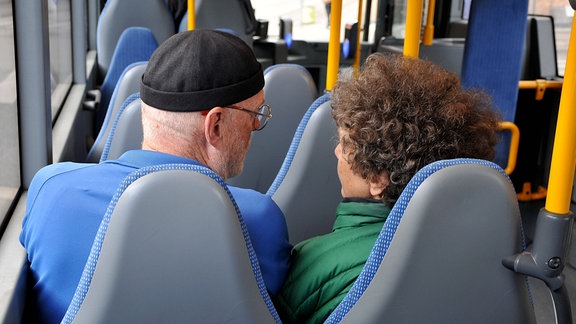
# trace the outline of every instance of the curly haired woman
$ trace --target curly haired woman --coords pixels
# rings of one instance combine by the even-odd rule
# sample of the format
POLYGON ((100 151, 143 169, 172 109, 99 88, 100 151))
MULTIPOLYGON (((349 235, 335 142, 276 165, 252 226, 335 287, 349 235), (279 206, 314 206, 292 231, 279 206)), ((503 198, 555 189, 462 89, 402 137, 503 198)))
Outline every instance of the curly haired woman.
POLYGON ((392 207, 409 181, 418 170, 434 161, 453 158, 476 158, 490 160, 494 159, 497 140, 499 114, 491 107, 491 97, 480 91, 462 89, 458 77, 427 61, 400 56, 377 53, 368 57, 358 77, 341 78, 333 89, 331 101, 339 139, 335 152, 338 159, 338 175, 341 183, 343 200, 337 207, 335 224, 331 233, 304 241, 294 247, 292 254, 292 267, 276 303, 284 322, 313 323, 323 322, 344 297, 360 273, 392 207))

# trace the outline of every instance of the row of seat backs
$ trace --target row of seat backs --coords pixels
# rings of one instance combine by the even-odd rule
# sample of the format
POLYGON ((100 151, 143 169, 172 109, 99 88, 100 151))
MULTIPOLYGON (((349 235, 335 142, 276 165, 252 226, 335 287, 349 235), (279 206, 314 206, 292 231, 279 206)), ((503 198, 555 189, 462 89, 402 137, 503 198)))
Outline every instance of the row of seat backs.
POLYGON ((103 112, 104 116, 97 136, 87 156, 87 162, 91 162, 95 163, 99 162, 114 121, 120 110, 123 104, 130 95, 140 91, 140 80, 147 66, 147 60, 145 61, 136 62, 127 66, 119 78, 115 87, 108 105, 108 109, 103 112))
MULTIPOLYGON (((159 45, 150 29, 142 27, 129 27, 123 31, 115 49, 109 70, 100 88, 101 97, 98 110, 95 119, 95 130, 98 132, 104 124, 106 118, 109 118, 109 111, 112 105, 119 103, 113 101, 120 101, 120 104, 125 99, 118 95, 118 88, 121 83, 127 84, 127 69, 131 68, 133 64, 148 61, 159 45)), ((129 81, 131 85, 138 85, 137 92, 139 89, 139 80, 134 79, 129 81)))
MULTIPOLYGON (((288 149, 284 149, 280 145, 274 146, 278 139, 288 134, 275 132, 272 136, 261 138, 259 143, 268 142, 273 145, 252 146, 248 154, 244 172, 258 179, 274 174, 274 180, 265 192, 276 202, 285 215, 288 226, 290 241, 295 244, 305 239, 330 232, 332 227, 336 206, 341 201, 340 184, 336 170, 337 160, 334 153, 336 134, 336 128, 331 115, 330 94, 325 94, 313 102, 299 121, 288 149), (273 165, 280 155, 284 158, 278 168, 273 165)), ((101 161, 117 158, 128 150, 141 148, 142 130, 139 92, 129 96, 124 102, 110 128, 110 133, 102 151, 101 161)), ((228 184, 243 187, 243 183, 235 182, 231 179, 228 184)), ((246 177, 247 183, 251 177, 246 177)))
MULTIPOLYGON (((196 0, 195 4, 196 20, 195 18, 196 28, 214 28, 227 30, 242 39, 251 47, 253 46, 253 38, 257 24, 254 11, 251 4, 250 0, 196 0)), ((180 32, 188 29, 188 13, 186 13, 180 22, 178 28, 180 32)))
POLYGON ((108 0, 99 17, 97 28, 97 48, 98 64, 102 77, 107 74, 119 39, 123 32, 130 27, 145 27, 151 31, 157 43, 160 44, 171 36, 175 34, 176 29, 173 17, 164 0, 108 0))
MULTIPOLYGON (((280 320, 266 292, 242 217, 224 182, 209 169, 199 166, 174 164, 149 167, 136 171, 124 180, 103 219, 77 291, 63 323, 154 322, 207 322, 272 323, 280 320)), ((343 301, 329 317, 327 323, 435 322, 498 323, 535 323, 527 280, 502 266, 501 260, 522 250, 522 236, 519 210, 512 185, 503 170, 492 162, 469 159, 455 159, 435 162, 420 170, 411 181, 392 210, 360 275, 343 301)))
MULTIPOLYGON (((177 24, 164 0, 112 0, 107 2, 99 18, 97 33, 97 51, 100 76, 104 79, 100 88, 101 96, 99 107, 95 120, 95 135, 100 130, 106 116, 110 101, 121 74, 130 64, 141 61, 148 61, 156 48, 165 40, 176 33, 177 24)), ((212 28, 223 29, 244 39, 251 47, 255 24, 254 14, 249 0, 213 0, 211 1, 196 1, 197 28, 212 28)), ((91 161, 96 159, 90 156, 91 161)), ((184 28, 179 31, 188 29, 184 28)))
MULTIPOLYGON (((109 69, 117 43, 122 33, 129 27, 144 27, 149 29, 153 34, 156 40, 160 44, 178 31, 187 30, 187 13, 180 23, 176 21, 165 0, 108 0, 100 15, 97 28, 97 49, 99 70, 102 76, 106 75, 109 69)), ((255 31, 256 23, 253 10, 249 0, 197 0, 195 4, 196 22, 196 29, 213 29, 218 28, 231 30, 250 45, 252 45, 252 37, 255 31)))
MULTIPOLYGON (((336 205, 341 201, 340 184, 336 170, 337 160, 334 153, 336 134, 336 127, 331 116, 330 97, 326 94, 314 101, 299 121, 288 149, 281 147, 281 142, 274 146, 285 133, 275 132, 267 137, 253 139, 252 148, 247 154, 244 172, 257 179, 261 179, 272 174, 276 177, 265 192, 272 197, 286 216, 289 232, 290 241, 295 244, 305 239, 330 232, 332 227, 336 205), (274 167, 275 160, 282 155, 282 162, 279 167, 274 167), (253 146, 258 142, 263 146, 253 146), (267 142, 273 145, 263 145, 267 142)), ((124 102, 110 128, 110 133, 102 151, 101 161, 117 158, 128 150, 141 148, 142 132, 140 101, 139 92, 129 96, 124 102)), ((235 182, 231 179, 228 184, 243 187, 243 183, 235 182)), ((252 179, 245 177, 246 183, 252 179)), ((281 127, 277 130, 285 132, 281 127)))
MULTIPOLYGON (((250 188, 265 193, 272 183, 281 166, 292 139, 293 135, 306 111, 315 99, 317 95, 316 87, 313 79, 309 72, 301 66, 293 64, 281 64, 267 68, 264 72, 265 84, 264 89, 266 102, 273 108, 273 118, 268 126, 261 131, 253 134, 252 142, 244 163, 244 170, 242 174, 229 180, 230 184, 241 187, 250 188)), ((134 96, 129 100, 123 99, 123 108, 119 103, 121 98, 127 98, 129 94, 137 92, 139 88, 139 81, 146 66, 146 62, 139 62, 128 68, 120 79, 117 93, 102 129, 94 144, 89 156, 90 162, 116 158, 128 149, 139 149, 142 140, 140 120, 139 102, 131 103, 138 97, 134 96)))

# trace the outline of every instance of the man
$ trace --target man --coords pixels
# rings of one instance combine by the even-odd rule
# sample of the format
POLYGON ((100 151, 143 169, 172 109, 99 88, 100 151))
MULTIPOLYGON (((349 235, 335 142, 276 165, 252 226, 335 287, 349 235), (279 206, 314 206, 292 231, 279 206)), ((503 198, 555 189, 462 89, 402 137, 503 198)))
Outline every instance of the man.
MULTIPOLYGON (((206 165, 226 180, 241 172, 244 157, 249 146, 252 131, 262 129, 270 116, 270 108, 264 104, 262 69, 250 48, 240 38, 221 32, 204 30, 179 33, 167 40, 155 51, 142 78, 141 87, 143 134, 142 150, 128 151, 118 159, 97 164, 77 163, 60 163, 48 166, 39 171, 33 180, 28 193, 27 210, 20 239, 28 254, 32 285, 28 312, 34 322, 59 322, 63 317, 74 294, 103 215, 118 186, 127 175, 141 167, 169 163, 184 163, 206 165)), ((289 265, 290 246, 284 217, 271 198, 251 190, 230 187, 246 223, 269 292, 273 295, 279 290, 289 265)))

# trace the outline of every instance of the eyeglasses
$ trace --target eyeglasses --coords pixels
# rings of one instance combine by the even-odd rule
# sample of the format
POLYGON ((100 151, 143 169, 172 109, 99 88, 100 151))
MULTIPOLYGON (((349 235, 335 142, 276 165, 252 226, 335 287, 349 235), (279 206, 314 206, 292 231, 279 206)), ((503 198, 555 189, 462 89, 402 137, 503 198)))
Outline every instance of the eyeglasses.
POLYGON ((237 106, 231 105, 233 106, 228 106, 225 108, 231 108, 239 110, 253 114, 256 116, 259 122, 259 127, 253 130, 259 131, 263 129, 266 125, 269 119, 272 118, 272 110, 270 106, 266 104, 264 104, 259 107, 258 112, 237 106))

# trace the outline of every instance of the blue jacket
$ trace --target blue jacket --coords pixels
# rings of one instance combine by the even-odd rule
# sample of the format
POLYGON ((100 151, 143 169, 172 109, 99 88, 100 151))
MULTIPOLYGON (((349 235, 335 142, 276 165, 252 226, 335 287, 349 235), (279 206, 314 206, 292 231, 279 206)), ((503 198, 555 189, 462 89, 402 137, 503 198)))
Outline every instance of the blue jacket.
MULTIPOLYGON (((95 164, 66 162, 50 165, 40 170, 35 176, 28 191, 27 208, 20 239, 27 252, 31 275, 30 310, 35 313, 32 319, 36 322, 56 323, 61 321, 71 301, 85 265, 95 236, 110 201, 119 185, 126 176, 137 169, 147 166, 170 163, 178 163, 201 164, 193 160, 152 151, 136 150, 127 152, 118 159, 95 164)), ((285 219, 281 211, 271 198, 253 190, 230 187, 229 188, 244 218, 267 288, 271 295, 275 295, 281 287, 289 267, 290 249, 285 219)))

